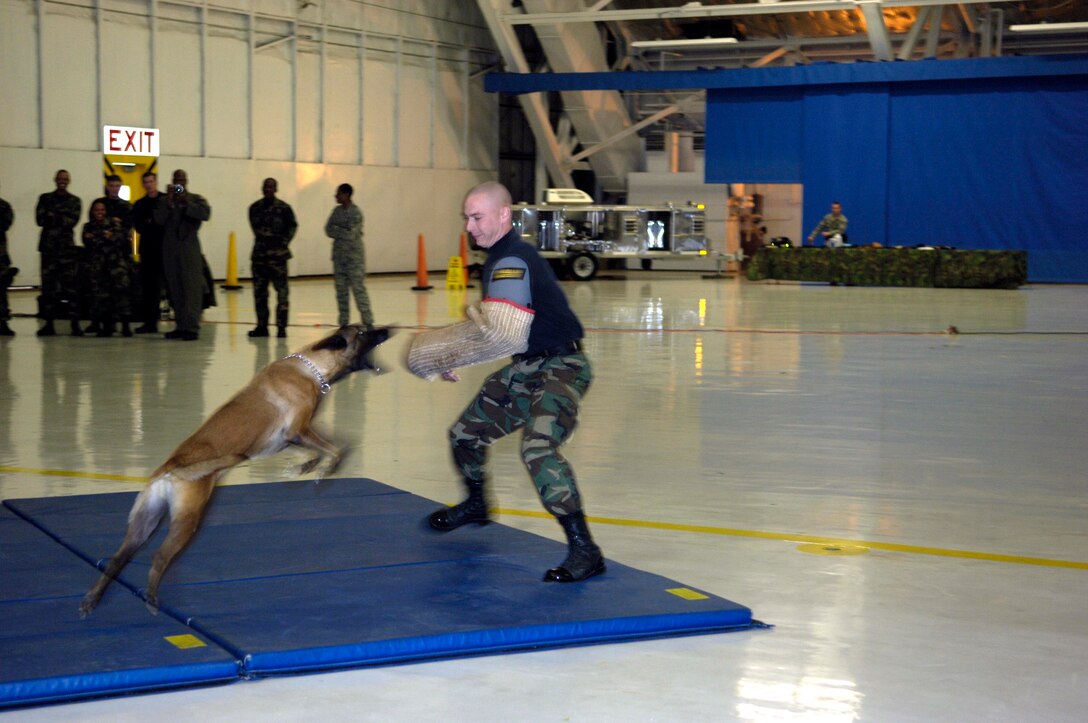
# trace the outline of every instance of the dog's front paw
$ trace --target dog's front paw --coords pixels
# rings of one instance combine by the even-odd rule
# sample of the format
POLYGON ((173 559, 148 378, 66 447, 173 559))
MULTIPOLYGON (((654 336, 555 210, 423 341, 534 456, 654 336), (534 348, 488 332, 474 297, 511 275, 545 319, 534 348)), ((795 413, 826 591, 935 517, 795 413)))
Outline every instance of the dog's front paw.
POLYGON ((327 459, 319 468, 316 474, 316 479, 319 480, 328 478, 336 471, 339 466, 342 458, 339 454, 337 456, 327 459))
POLYGON ((307 460, 300 464, 290 467, 285 470, 286 474, 293 476, 300 476, 305 475, 314 470, 322 460, 321 456, 316 456, 307 460))

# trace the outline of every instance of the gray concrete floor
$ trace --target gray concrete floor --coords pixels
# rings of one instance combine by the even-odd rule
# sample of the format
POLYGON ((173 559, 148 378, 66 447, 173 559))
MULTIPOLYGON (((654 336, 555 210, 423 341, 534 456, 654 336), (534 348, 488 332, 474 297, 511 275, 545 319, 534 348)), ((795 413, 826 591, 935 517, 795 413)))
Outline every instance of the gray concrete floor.
MULTIPOLYGON (((563 285, 584 324, 596 375, 567 455, 574 463, 598 540, 609 557, 745 604, 774 629, 464 659, 269 680, 12 712, 4 720, 149 720, 674 721, 1080 721, 1088 710, 1088 287, 1030 286, 1014 291, 854 288, 704 279, 698 273, 638 271, 563 285)), ((254 317, 250 290, 220 294, 197 343, 170 342, 157 338, 35 338, 36 320, 18 315, 15 338, 0 338, 0 498, 134 490, 180 441, 261 366, 328 332, 336 319, 331 281, 293 281, 289 339, 247 339, 254 317)), ((355 375, 336 386, 319 415, 321 429, 354 449, 338 474, 368 477, 450 503, 459 499, 444 432, 493 365, 464 370, 461 384, 423 382, 404 371, 401 360, 415 328, 452 323, 479 290, 413 292, 414 276, 379 276, 367 280, 379 322, 403 327, 379 353, 393 372, 379 377, 355 375)), ((511 439, 493 449, 494 490, 502 522, 560 540, 560 528, 543 515, 511 439)), ((225 485, 279 480, 295 458, 286 455, 236 468, 225 485)), ((32 313, 33 292, 12 293, 15 314, 32 313)))

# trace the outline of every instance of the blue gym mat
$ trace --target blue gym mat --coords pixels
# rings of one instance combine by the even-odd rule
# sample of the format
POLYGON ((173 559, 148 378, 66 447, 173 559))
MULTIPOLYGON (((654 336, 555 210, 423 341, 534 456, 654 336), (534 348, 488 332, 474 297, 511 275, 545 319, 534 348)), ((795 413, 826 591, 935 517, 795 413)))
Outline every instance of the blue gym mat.
POLYGON ((160 589, 161 615, 151 616, 134 593, 145 586, 150 559, 165 532, 162 528, 125 570, 88 620, 79 621, 77 609, 81 597, 121 540, 135 493, 6 500, 0 518, 0 610, 7 611, 0 629, 0 707, 261 676, 528 649, 744 629, 760 625, 745 606, 609 560, 607 573, 576 585, 544 584, 539 576, 563 558, 566 544, 499 524, 436 534, 423 524, 436 503, 366 478, 219 487, 195 540, 169 570, 160 589), (163 640, 188 633, 179 646, 163 640))
POLYGON ((123 589, 94 617, 81 621, 76 611, 85 589, 93 582, 94 570, 34 527, 0 506, 0 707, 100 695, 107 692, 145 690, 238 679, 239 668, 236 656, 213 644, 171 617, 148 615, 143 602, 123 589))

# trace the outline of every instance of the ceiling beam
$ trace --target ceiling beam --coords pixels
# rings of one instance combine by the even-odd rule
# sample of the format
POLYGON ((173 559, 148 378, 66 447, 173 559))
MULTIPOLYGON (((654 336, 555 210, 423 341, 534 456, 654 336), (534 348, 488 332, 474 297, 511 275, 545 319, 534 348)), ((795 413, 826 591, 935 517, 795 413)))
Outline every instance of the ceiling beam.
POLYGON ((686 97, 634 124, 595 145, 585 149, 571 156, 570 161, 575 162, 583 159, 639 131, 643 128, 653 124, 674 113, 682 110, 688 103, 704 98, 704 92, 699 92, 686 97))
POLYGON ((884 21, 883 11, 879 0, 868 0, 857 3, 865 19, 867 32, 874 56, 878 61, 891 61, 893 57, 889 33, 884 21))
MULTIPOLYGON (((713 17, 764 15, 771 14, 804 13, 823 11, 841 11, 873 0, 787 0, 783 2, 755 2, 721 5, 706 5, 690 4, 682 6, 616 10, 588 10, 572 12, 540 13, 504 13, 501 17, 504 22, 514 25, 523 23, 528 25, 641 20, 668 20, 713 17)), ((1014 2, 1014 0, 876 0, 882 8, 935 6, 1014 2)))

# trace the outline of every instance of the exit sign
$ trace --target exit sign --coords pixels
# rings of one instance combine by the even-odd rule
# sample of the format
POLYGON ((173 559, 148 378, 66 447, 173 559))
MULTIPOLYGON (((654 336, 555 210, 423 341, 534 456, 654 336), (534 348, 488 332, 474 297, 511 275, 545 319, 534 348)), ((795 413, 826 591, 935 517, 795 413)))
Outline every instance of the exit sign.
POLYGON ((159 129, 113 126, 103 126, 103 152, 109 154, 115 154, 159 157, 159 129))

